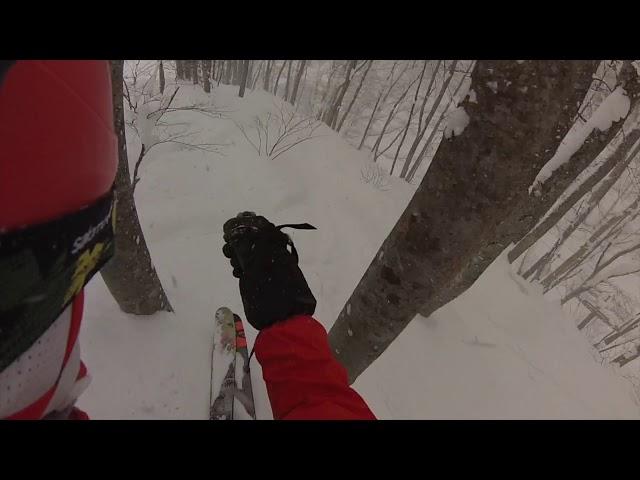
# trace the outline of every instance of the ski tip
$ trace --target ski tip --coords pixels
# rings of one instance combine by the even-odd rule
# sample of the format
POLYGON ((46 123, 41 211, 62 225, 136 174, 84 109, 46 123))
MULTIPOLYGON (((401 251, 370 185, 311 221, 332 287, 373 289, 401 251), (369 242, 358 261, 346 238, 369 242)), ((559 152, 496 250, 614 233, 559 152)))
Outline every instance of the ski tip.
POLYGON ((215 317, 217 320, 221 320, 229 316, 229 315, 233 315, 233 313, 229 308, 225 307, 221 307, 217 309, 215 313, 215 317))

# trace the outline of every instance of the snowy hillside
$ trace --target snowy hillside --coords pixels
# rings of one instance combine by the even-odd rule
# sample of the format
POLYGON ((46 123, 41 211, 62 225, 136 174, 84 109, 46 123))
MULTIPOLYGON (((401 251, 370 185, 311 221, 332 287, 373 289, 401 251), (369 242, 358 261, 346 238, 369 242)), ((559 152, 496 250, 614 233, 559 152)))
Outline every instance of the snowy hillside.
MULTIPOLYGON (((237 98, 237 87, 221 85, 209 96, 199 86, 183 85, 176 96, 176 105, 211 103, 225 112, 224 119, 194 111, 180 111, 170 114, 171 127, 187 132, 191 144, 219 144, 219 153, 169 143, 156 146, 143 160, 135 195, 143 230, 159 275, 176 314, 159 313, 147 318, 122 314, 98 275, 86 288, 85 317, 81 334, 83 357, 94 380, 78 403, 93 418, 207 418, 209 395, 209 381, 213 311, 224 305, 242 314, 240 295, 227 260, 222 254, 222 223, 241 210, 253 210, 278 223, 309 222, 319 230, 291 232, 300 254, 302 268, 319 303, 315 316, 328 330, 386 236, 411 198, 415 187, 395 177, 376 184, 367 155, 354 148, 325 126, 315 129, 313 136, 273 159, 259 154, 249 141, 255 117, 278 116, 285 107, 281 100, 261 91, 248 91, 244 99, 237 98)), ((563 315, 559 304, 552 304, 510 272, 507 261, 501 256, 466 293, 427 319, 417 317, 383 355, 354 384, 379 418, 640 418, 640 404, 630 384, 610 367, 599 364, 586 338, 563 315)), ((258 419, 272 418, 269 403, 256 359, 251 362, 258 419)), ((133 171, 141 143, 133 133, 129 138, 129 160, 133 171)), ((246 324, 250 348, 257 333, 246 324)))

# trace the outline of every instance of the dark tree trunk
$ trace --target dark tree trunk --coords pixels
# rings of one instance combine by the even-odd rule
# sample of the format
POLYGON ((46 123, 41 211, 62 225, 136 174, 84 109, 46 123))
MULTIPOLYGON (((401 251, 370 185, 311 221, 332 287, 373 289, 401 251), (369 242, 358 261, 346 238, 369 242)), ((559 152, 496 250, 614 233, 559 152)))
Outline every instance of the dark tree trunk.
POLYGON ((284 100, 288 100, 289 98, 290 87, 291 81, 291 74, 292 70, 293 60, 289 60, 288 65, 287 77, 286 81, 285 92, 284 100))
POLYGON ((255 75, 251 76, 251 70, 250 73, 249 78, 251 79, 252 77, 251 86, 251 90, 255 90, 256 85, 262 71, 265 61, 261 61, 256 71, 255 75))
POLYGON ((295 105, 296 100, 299 87, 306 65, 306 60, 301 60, 295 80, 290 100, 289 100, 292 105, 295 105))
POLYGON ((241 68, 242 68, 241 73, 239 89, 239 97, 244 97, 249 69, 249 60, 243 60, 241 68))
POLYGON ((469 123, 461 134, 442 141, 420 186, 359 283, 330 331, 330 341, 337 358, 345 365, 351 383, 380 355, 418 313, 428 316, 469 288, 479 276, 506 246, 522 237, 560 194, 584 167, 571 161, 545 182, 541 199, 528 197, 528 188, 567 132, 591 82, 591 77, 597 66, 596 61, 477 61, 471 80, 477 103, 466 100, 461 103, 469 117, 469 123), (496 94, 489 85, 498 85, 496 94))
POLYGON ((274 85, 273 92, 274 95, 277 95, 277 91, 279 83, 279 81, 281 77, 281 75, 288 61, 286 60, 284 60, 278 72, 278 74, 274 85))
POLYGON ((274 61, 268 60, 267 62, 267 66, 264 74, 263 85, 263 89, 267 92, 271 91, 270 90, 270 80, 272 69, 272 68, 274 61))
POLYGON ((351 79, 351 73, 356 66, 357 60, 351 60, 348 65, 346 73, 344 82, 339 88, 335 99, 329 110, 325 123, 331 128, 335 128, 338 116, 342 102, 347 91, 350 85, 351 79))
POLYGON ((139 221, 131 186, 126 145, 122 90, 123 79, 122 74, 123 60, 111 60, 114 125, 118 137, 119 161, 115 184, 117 200, 116 229, 116 255, 101 269, 101 274, 108 288, 123 312, 140 315, 149 315, 159 311, 173 311, 154 268, 139 221))
POLYGON ((211 90, 209 74, 210 74, 211 60, 202 60, 202 66, 203 78, 202 76, 203 84, 203 88, 206 93, 210 93, 211 90))
POLYGON ((184 75, 184 61, 180 60, 175 60, 176 66, 176 79, 179 80, 184 80, 185 76, 184 75))
POLYGON ((163 62, 161 59, 159 62, 159 85, 160 93, 162 94, 164 93, 165 85, 165 76, 164 71, 163 62))

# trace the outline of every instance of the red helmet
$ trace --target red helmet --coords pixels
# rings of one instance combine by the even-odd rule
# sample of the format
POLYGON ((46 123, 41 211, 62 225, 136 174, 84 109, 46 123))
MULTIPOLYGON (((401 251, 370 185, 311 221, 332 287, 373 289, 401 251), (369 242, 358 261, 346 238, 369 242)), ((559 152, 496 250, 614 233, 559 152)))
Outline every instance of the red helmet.
POLYGON ((0 78, 0 232, 45 222, 78 210, 90 204, 108 192, 114 181, 118 159, 118 146, 113 124, 110 70, 108 61, 33 61, 15 61, 0 78))

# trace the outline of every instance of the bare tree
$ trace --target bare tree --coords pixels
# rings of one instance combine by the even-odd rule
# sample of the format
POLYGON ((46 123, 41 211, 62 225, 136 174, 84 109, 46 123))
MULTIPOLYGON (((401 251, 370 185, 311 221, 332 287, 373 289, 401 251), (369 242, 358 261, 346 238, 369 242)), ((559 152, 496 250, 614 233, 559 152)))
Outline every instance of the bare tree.
POLYGON ((640 205, 640 198, 637 198, 621 212, 613 216, 601 224, 580 247, 570 256, 566 259, 555 269, 551 272, 540 282, 544 288, 546 292, 555 287, 571 272, 581 264, 585 259, 599 248, 611 235, 611 234, 640 213, 639 209, 640 205))
POLYGON ((272 67, 275 61, 267 60, 267 64, 265 70, 263 80, 263 89, 267 92, 271 91, 270 90, 270 80, 272 71, 272 67))
POLYGON ((186 70, 190 73, 189 77, 193 82, 193 84, 199 84, 199 79, 198 66, 199 62, 196 60, 189 60, 185 63, 187 63, 187 67, 186 70))
POLYGON ((225 60, 225 73, 223 82, 227 85, 231 85, 232 81, 232 79, 233 61, 229 60, 225 60))
POLYGON ((185 79, 184 66, 184 61, 180 60, 175 60, 176 68, 176 79, 179 80, 183 80, 185 79))
MULTIPOLYGON (((473 66, 473 62, 472 62, 458 84, 447 105, 442 111, 428 138, 424 143, 422 148, 413 164, 404 177, 407 182, 411 182, 413 179, 418 169, 421 165, 426 155, 428 150, 437 134, 440 133, 440 126, 450 109, 473 66)), ((407 156, 403 170, 408 165, 409 157, 407 156)), ((402 177, 402 171, 401 173, 401 179, 402 177)))
POLYGON ((250 145, 255 149, 259 156, 266 156, 273 160, 300 144, 306 141, 316 138, 313 134, 320 124, 311 117, 299 116, 294 109, 281 105, 273 104, 278 111, 278 115, 273 115, 269 112, 266 116, 255 116, 252 130, 247 129, 244 125, 236 122, 236 125, 250 145))
MULTIPOLYGON (((448 75, 443 83, 431 109, 424 123, 423 131, 418 133, 418 137, 422 138, 426 132, 427 128, 440 105, 440 103, 450 83, 453 78, 458 61, 454 60, 450 66, 448 75)), ((402 170, 400 176, 401 178, 405 178, 414 152, 413 146, 408 153, 402 170)), ((418 163, 417 169, 426 151, 425 147, 416 160, 416 163, 418 163)), ((419 143, 419 139, 416 147, 419 143)))
POLYGON ((424 63, 423 68, 420 74, 418 83, 407 121, 403 130, 402 137, 400 143, 399 143, 395 153, 391 169, 390 170, 390 175, 392 175, 401 149, 404 142, 413 118, 414 109, 418 99, 424 75, 427 66, 427 62, 425 59, 424 63))
POLYGON ((273 94, 277 96, 277 90, 279 83, 281 75, 288 61, 284 59, 283 63, 280 68, 277 75, 273 90, 273 94))
POLYGON ((255 75, 254 74, 253 79, 251 82, 251 90, 255 90, 256 85, 262 71, 265 61, 261 61, 255 75))
POLYGON ((211 60, 202 60, 202 72, 203 88, 206 93, 210 93, 211 89, 210 82, 210 77, 209 79, 211 64, 211 60))
POLYGON ((159 79, 159 88, 161 93, 164 93, 165 85, 165 76, 164 72, 163 61, 159 59, 159 67, 158 71, 159 79))
MULTIPOLYGON (((577 202, 583 196, 587 194, 600 179, 600 175, 609 169, 608 175, 589 196, 585 208, 581 208, 577 215, 561 233, 551 249, 530 266, 522 275, 525 279, 536 278, 541 274, 546 264, 551 261, 558 250, 585 221, 589 215, 610 190, 637 155, 637 148, 629 155, 629 150, 640 138, 640 127, 628 134, 623 141, 595 173, 588 178, 577 188, 541 222, 519 242, 513 250, 522 244, 519 250, 528 244, 532 245, 552 228, 577 202), (532 238, 532 234, 538 237, 532 238)), ((515 252, 513 258, 517 258, 518 252, 515 252)))
MULTIPOLYGON (((508 254, 508 261, 512 263, 546 233, 588 192, 621 162, 631 147, 640 136, 640 132, 636 129, 633 133, 626 135, 624 140, 614 153, 609 156, 606 161, 575 190, 538 225, 521 240, 508 254)), ((628 115, 612 124, 610 128, 605 132, 595 129, 591 133, 580 148, 573 155, 592 159, 588 163, 594 161, 620 131, 628 115)), ((633 111, 640 97, 640 82, 634 67, 628 63, 623 69, 623 86, 630 100, 629 114, 633 111)), ((624 167, 617 169, 618 174, 614 175, 615 179, 608 184, 613 184, 624 170, 624 167)), ((607 192, 603 190, 601 198, 607 192)))
POLYGON ((414 154, 428 127, 429 121, 423 124, 425 110, 427 102, 429 99, 436 80, 437 74, 443 61, 438 60, 435 67, 431 73, 431 77, 424 97, 420 109, 418 120, 417 132, 405 160, 405 165, 402 170, 400 176, 401 178, 405 178, 407 165, 410 164, 414 154))
MULTIPOLYGON (((387 118, 379 135, 374 145, 373 149, 374 163, 382 153, 379 153, 378 150, 382 140, 386 132, 388 126, 396 115, 398 107, 402 102, 412 87, 419 78, 416 78, 410 83, 393 105, 388 114, 387 118)), ((399 131, 396 140, 401 132, 399 131)))
POLYGON ((290 92, 291 76, 293 61, 294 60, 289 60, 288 62, 287 75, 286 81, 285 88, 284 100, 287 101, 289 97, 290 92))
POLYGON ((335 128, 339 112, 343 99, 352 79, 352 72, 356 73, 366 62, 366 61, 357 68, 356 69, 357 60, 352 60, 347 64, 345 78, 343 82, 336 90, 332 101, 328 109, 325 113, 323 120, 326 124, 332 128, 335 128))
MULTIPOLYGON (((401 74, 395 82, 391 82, 387 91, 387 95, 384 94, 385 88, 383 87, 380 91, 364 131, 359 145, 357 150, 360 150, 364 144, 368 134, 368 132, 372 124, 379 105, 384 97, 386 100, 386 97, 393 87, 397 81, 401 76, 401 74)), ((393 79, 393 74, 398 62, 394 62, 390 72, 386 80, 388 82, 393 79)))
POLYGON ((299 65, 294 84, 293 89, 290 100, 289 100, 292 105, 295 105, 295 103, 301 79, 306 67, 306 60, 300 60, 299 65))
MULTIPOLYGON (((538 172, 549 158, 548 151, 553 151, 570 127, 577 110, 589 87, 597 61, 477 61, 471 80, 477 103, 463 101, 461 105, 469 119, 464 131, 442 141, 428 171, 406 209, 385 241, 337 319, 329 334, 332 349, 347 370, 351 382, 388 347, 417 313, 427 316, 466 290, 509 243, 520 238, 530 229, 530 224, 520 221, 521 211, 528 203, 527 212, 535 222, 549 207, 543 202, 531 201, 528 191, 538 172), (495 92, 489 85, 497 85, 495 92)), ((545 193, 555 200, 584 166, 570 162, 545 183, 545 193)))
POLYGON ((245 60, 243 61, 242 62, 242 70, 240 79, 239 92, 239 97, 244 97, 249 70, 249 60, 245 60))
POLYGON ((370 60, 367 67, 364 72, 347 108, 342 116, 341 120, 338 123, 336 130, 340 132, 346 118, 350 112, 361 90, 368 73, 370 70, 375 60, 370 60))
POLYGON ((115 185, 118 202, 116 220, 116 252, 112 260, 103 267, 101 274, 108 288, 122 311, 139 315, 149 315, 159 311, 173 311, 153 265, 139 221, 130 181, 125 134, 125 125, 123 107, 123 60, 112 60, 111 64, 114 122, 114 126, 118 139, 119 159, 115 185))

